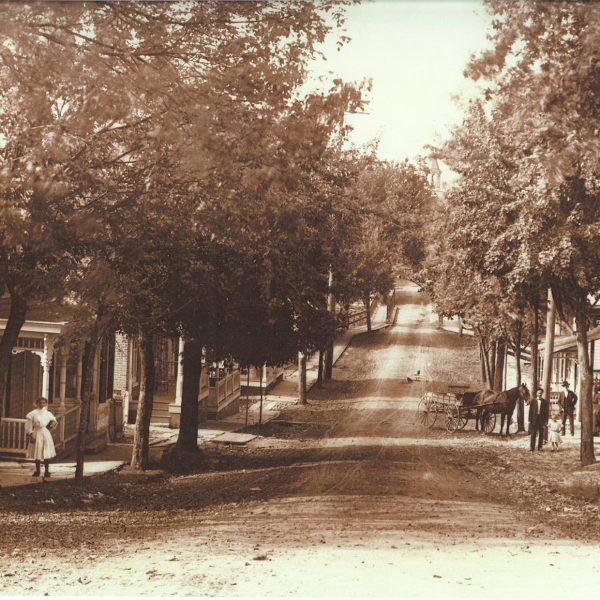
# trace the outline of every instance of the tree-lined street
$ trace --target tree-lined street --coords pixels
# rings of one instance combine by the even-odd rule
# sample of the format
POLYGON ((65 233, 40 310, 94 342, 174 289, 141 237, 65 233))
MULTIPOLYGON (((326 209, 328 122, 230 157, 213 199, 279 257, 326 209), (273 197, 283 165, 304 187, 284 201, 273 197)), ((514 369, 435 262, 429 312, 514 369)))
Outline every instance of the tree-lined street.
POLYGON ((443 363, 446 374, 462 375, 457 369, 477 358, 473 341, 436 328, 437 320, 424 296, 411 285, 402 288, 398 324, 387 330, 359 336, 336 365, 334 380, 327 389, 313 393, 308 405, 290 408, 283 416, 299 425, 271 425, 247 447, 226 449, 204 447, 210 472, 175 476, 154 472, 137 476, 127 471, 90 480, 77 494, 65 482, 3 492, 2 545, 11 540, 11 550, 3 552, 3 593, 128 594, 258 596, 268 595, 387 596, 499 596, 536 595, 541 586, 553 585, 560 596, 560 583, 576 567, 582 573, 568 590, 575 597, 587 596, 598 575, 597 554, 600 536, 596 507, 580 495, 583 489, 569 489, 569 475, 578 460, 575 443, 558 455, 529 456, 527 436, 482 436, 469 424, 466 431, 451 435, 439 428, 425 431, 417 421, 416 406, 425 383, 405 383, 405 375, 443 363), (40 547, 45 569, 39 570, 40 547))
POLYGON ((594 596, 599 583, 600 497, 595 438, 600 430, 600 173, 599 169, 600 3, 488 0, 473 3, 364 3, 357 0, 188 1, 138 2, 5 2, 0 10, 0 456, 40 483, 14 488, 0 479, 0 592, 18 594, 252 596, 594 596), (577 422, 561 441, 555 421, 551 448, 542 446, 545 428, 563 414, 577 422), (92 453, 118 459, 105 474, 83 478, 92 453), (62 459, 75 464, 68 480, 51 476, 62 459), (275 410, 264 409, 265 396, 277 397, 277 386, 288 391, 275 410), (198 435, 219 422, 231 438, 198 435), (355 39, 359 49, 347 66, 338 62, 355 39), (439 123, 453 101, 456 123, 439 123), (259 421, 240 417, 250 401, 259 421), (307 361, 316 371, 313 389, 307 385, 307 361), (481 415, 485 434, 475 429, 474 415, 481 415), (506 416, 511 435, 498 427, 506 416))

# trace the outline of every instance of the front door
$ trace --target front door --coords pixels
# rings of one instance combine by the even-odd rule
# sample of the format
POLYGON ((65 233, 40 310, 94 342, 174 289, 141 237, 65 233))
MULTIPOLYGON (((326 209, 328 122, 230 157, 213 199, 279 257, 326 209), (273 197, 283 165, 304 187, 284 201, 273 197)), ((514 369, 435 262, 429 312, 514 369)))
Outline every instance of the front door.
POLYGON ((12 355, 11 359, 10 374, 10 378, 7 393, 7 417, 12 418, 22 418, 35 407, 35 403, 41 394, 42 386, 42 371, 40 357, 32 352, 25 351, 12 355))

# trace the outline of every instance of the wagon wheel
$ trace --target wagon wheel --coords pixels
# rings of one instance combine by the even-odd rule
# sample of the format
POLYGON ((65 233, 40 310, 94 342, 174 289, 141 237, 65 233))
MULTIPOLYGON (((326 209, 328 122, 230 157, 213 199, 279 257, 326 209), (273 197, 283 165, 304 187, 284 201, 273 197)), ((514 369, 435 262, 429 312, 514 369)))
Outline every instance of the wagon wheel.
POLYGON ((432 412, 429 400, 422 397, 417 408, 418 419, 420 424, 425 427, 433 427, 434 424, 437 417, 437 415, 434 409, 432 412))
POLYGON ((468 413, 462 412, 459 408, 458 423, 458 429, 464 429, 468 421, 468 413))
POLYGON ((482 414, 480 420, 481 430, 487 434, 490 434, 494 429, 496 422, 496 414, 492 412, 488 409, 483 409, 482 414))
POLYGON ((445 422, 446 430, 450 433, 456 432, 460 425, 461 419, 459 410, 456 408, 450 408, 446 413, 446 418, 445 422))

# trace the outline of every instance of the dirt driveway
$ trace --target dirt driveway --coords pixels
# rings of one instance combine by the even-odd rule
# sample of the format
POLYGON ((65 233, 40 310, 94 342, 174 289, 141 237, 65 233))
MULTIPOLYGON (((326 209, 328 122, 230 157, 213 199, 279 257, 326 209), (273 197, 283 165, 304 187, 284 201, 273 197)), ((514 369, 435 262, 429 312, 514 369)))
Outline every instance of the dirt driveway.
POLYGON ((452 435, 438 428, 424 430, 417 422, 415 409, 425 383, 405 383, 419 371, 424 378, 464 381, 477 375, 477 355, 472 340, 439 330, 424 297, 408 286, 403 290, 397 325, 385 331, 358 337, 336 365, 333 382, 311 394, 309 405, 290 407, 283 415, 284 423, 262 427, 261 436, 245 448, 205 448, 204 472, 178 476, 155 472, 140 476, 124 472, 90 480, 82 490, 64 482, 0 492, 2 504, 0 590, 2 594, 258 596, 597 597, 600 587, 598 500, 595 469, 576 475, 578 448, 570 439, 559 453, 530 454, 525 436, 482 436, 468 424, 466 430, 452 435))

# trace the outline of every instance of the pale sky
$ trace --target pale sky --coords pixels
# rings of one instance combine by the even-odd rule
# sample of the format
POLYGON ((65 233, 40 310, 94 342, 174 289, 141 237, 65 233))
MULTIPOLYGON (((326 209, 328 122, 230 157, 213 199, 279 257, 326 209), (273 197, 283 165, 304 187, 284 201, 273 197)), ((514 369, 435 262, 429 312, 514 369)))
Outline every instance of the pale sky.
POLYGON ((338 52, 332 39, 325 48, 327 62, 315 65, 315 73, 326 73, 329 69, 346 81, 359 81, 365 78, 374 80, 370 103, 366 111, 371 114, 348 117, 355 128, 352 138, 355 143, 362 144, 375 137, 380 137, 379 158, 398 161, 425 153, 424 144, 438 144, 446 137, 451 126, 460 122, 462 111, 453 100, 453 96, 473 94, 476 88, 474 83, 464 79, 462 73, 471 53, 487 47, 486 35, 490 18, 478 0, 374 0, 347 8, 346 34, 353 40, 338 52))

